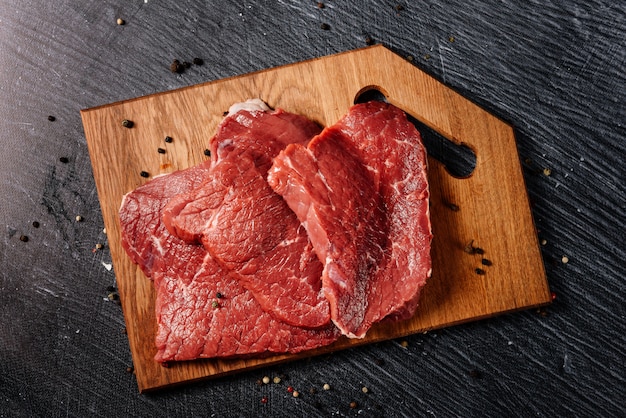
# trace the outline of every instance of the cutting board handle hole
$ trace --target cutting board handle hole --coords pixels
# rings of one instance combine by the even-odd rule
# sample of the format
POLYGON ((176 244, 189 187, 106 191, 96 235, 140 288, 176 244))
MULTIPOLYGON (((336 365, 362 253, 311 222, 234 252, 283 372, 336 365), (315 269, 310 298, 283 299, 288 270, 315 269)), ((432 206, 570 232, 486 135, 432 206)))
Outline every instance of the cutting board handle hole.
MULTIPOLYGON (((476 166, 476 155, 472 149, 463 144, 457 144, 411 115, 405 111, 410 122, 414 124, 422 136, 423 141, 429 155, 444 165, 449 174, 457 178, 466 178, 471 176, 476 166)), ((361 89, 355 97, 354 104, 376 101, 387 102, 387 95, 382 88, 375 86, 368 86, 361 89)))
POLYGON ((370 101, 374 101, 387 102, 387 94, 383 92, 383 89, 377 86, 368 86, 361 89, 356 95, 354 100, 354 104, 365 103, 370 101))
POLYGON ((408 120, 415 125, 420 133, 428 154, 431 157, 443 164, 450 175, 456 178, 467 178, 471 176, 476 166, 476 154, 471 148, 464 144, 457 144, 411 115, 407 113, 408 120))

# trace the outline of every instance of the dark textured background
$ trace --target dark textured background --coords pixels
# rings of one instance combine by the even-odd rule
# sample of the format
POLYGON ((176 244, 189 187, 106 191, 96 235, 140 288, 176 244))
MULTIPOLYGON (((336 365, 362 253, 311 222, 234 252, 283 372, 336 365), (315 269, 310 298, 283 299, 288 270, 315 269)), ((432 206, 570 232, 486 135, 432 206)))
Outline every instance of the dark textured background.
POLYGON ((624 302, 626 284, 624 158, 626 154, 626 6, 624 1, 538 1, 482 0, 474 1, 326 1, 323 9, 311 1, 218 1, 96 0, 70 1, 0 0, 0 417, 19 416, 478 416, 626 416, 626 308, 624 302), (106 298, 116 276, 103 265, 111 260, 107 249, 92 251, 97 243, 107 243, 80 117, 80 109, 362 47, 367 36, 412 59, 416 65, 516 127, 519 150, 538 231, 550 285, 557 298, 548 309, 518 313, 409 337, 406 342, 392 341, 187 386, 155 394, 139 396, 133 374, 126 371, 132 364, 120 306, 106 298), (198 56, 205 62, 178 75, 170 73, 171 59, 191 60, 198 56), (284 377, 280 384, 257 385, 263 375, 284 377), (302 394, 296 399, 286 391, 289 384, 302 394), (127 21, 123 27, 115 23, 119 16, 127 21), (325 382, 333 389, 322 391, 325 382))

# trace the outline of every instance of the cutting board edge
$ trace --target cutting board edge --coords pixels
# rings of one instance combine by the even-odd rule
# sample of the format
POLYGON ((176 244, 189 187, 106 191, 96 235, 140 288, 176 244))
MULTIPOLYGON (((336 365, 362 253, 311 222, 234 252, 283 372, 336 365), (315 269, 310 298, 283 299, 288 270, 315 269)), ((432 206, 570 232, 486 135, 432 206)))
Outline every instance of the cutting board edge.
MULTIPOLYGON (((274 362, 271 357, 266 358, 267 361, 244 368, 230 370, 226 370, 222 372, 186 380, 150 386, 143 386, 138 383, 139 393, 146 394, 158 393, 168 389, 220 379, 230 376, 237 375, 292 362, 303 359, 323 356, 339 351, 349 350, 367 345, 376 344, 408 337, 420 334, 425 334, 429 332, 458 326, 470 323, 503 316, 548 306, 552 305, 552 299, 548 298, 540 303, 533 304, 516 308, 493 313, 477 317, 470 317, 431 327, 426 327, 420 330, 405 333, 401 333, 391 338, 382 337, 374 340, 361 340, 357 339, 351 340, 349 344, 343 345, 337 348, 334 344, 305 352, 291 355, 279 355, 274 362)), ((204 359, 191 361, 206 361, 204 359)))

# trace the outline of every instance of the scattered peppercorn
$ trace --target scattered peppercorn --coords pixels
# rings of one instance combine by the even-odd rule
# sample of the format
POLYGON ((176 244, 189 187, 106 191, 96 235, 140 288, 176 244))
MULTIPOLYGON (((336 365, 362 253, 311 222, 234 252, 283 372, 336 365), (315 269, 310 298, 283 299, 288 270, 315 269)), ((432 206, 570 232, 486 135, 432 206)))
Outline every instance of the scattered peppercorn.
POLYGON ((59 160, 61 163, 66 164, 70 161, 69 160, 67 157, 60 157, 59 160))
POLYGON ((104 247, 103 244, 99 243, 98 242, 95 246, 96 250, 97 248, 98 250, 103 248, 104 247))
POLYGON ((563 256, 561 260, 563 264, 565 264, 569 262, 569 258, 567 256, 563 256))
POLYGON ((553 300, 557 299, 555 298, 557 297, 555 292, 551 292, 551 299, 553 300))
POLYGON ((287 391, 291 393, 294 392, 294 388, 292 386, 288 386, 287 389, 287 391))
POLYGON ((543 170, 543 174, 546 176, 550 176, 551 174, 551 170, 548 168, 544 168, 543 170))
POLYGON ((484 275, 486 273, 485 270, 484 270, 480 268, 476 268, 475 271, 476 274, 480 275, 484 275))
POLYGON ((119 296, 117 293, 114 292, 110 292, 107 297, 110 301, 114 301, 118 300, 119 296))
POLYGON ((480 371, 476 370, 477 369, 473 369, 468 372, 469 376, 476 379, 481 378, 482 375, 481 375, 480 371))
POLYGON ((124 25, 125 23, 125 22, 122 18, 118 18, 116 22, 118 26, 119 25, 124 25))
POLYGON ((81 222, 85 219, 80 215, 77 215, 75 218, 76 222, 81 222))
POLYGON ((460 210, 459 206, 453 203, 448 201, 445 201, 443 202, 445 206, 454 212, 458 212, 460 210))
POLYGON ((47 117, 48 121, 52 122, 56 120, 55 116, 54 116, 51 115, 47 117))
POLYGON ((131 120, 125 119, 122 122, 122 126, 126 128, 132 128, 134 124, 131 120))
POLYGON ((299 397, 300 393, 299 395, 299 392, 294 390, 292 394, 292 396, 296 398, 299 397))
POLYGON ((364 386, 365 387, 361 387, 363 388, 361 389, 363 393, 368 393, 369 391, 369 389, 368 388, 364 386))
POLYGON ((367 37, 366 35, 365 40, 366 45, 373 45, 374 43, 374 41, 372 37, 368 36, 367 37))
POLYGON ((209 149, 205 149, 204 151, 204 155, 207 156, 211 156, 211 151, 209 149))
POLYGON ((395 10, 397 11, 401 11, 404 10, 404 6, 400 5, 402 4, 398 4, 395 6, 395 10))
POLYGON ((276 375, 273 379, 273 383, 278 384, 281 382, 281 378, 277 376, 276 375))
POLYGON ((424 58, 425 60, 429 60, 431 57, 431 55, 427 53, 427 54, 424 55, 424 58))
POLYGON ((320 26, 321 29, 324 30, 329 30, 331 26, 326 23, 322 23, 320 26))
POLYGON ((164 140, 167 143, 171 143, 173 142, 173 138, 169 136, 166 136, 164 140))
POLYGON ((160 148, 160 146, 157 150, 158 153, 161 154, 165 154, 166 152, 167 151, 163 148, 160 148))
POLYGON ((309 390, 309 393, 312 394, 312 395, 317 393, 317 389, 316 389, 313 387, 312 386, 309 390))
POLYGON ((115 291, 115 287, 113 286, 109 286, 105 289, 109 292, 113 292, 115 291))
POLYGON ((540 243, 543 247, 544 246, 547 244, 547 240, 546 239, 542 239, 540 243))
POLYGON ((20 241, 24 242, 28 242, 29 238, 29 237, 25 235, 22 235, 19 237, 20 241))
POLYGON ((149 173, 145 171, 141 171, 140 174, 140 176, 145 178, 149 177, 149 173))
POLYGON ((187 61, 183 61, 182 65, 183 65, 184 68, 190 68, 192 64, 191 63, 187 61))
POLYGON ((451 36, 448 38, 449 42, 453 43, 455 40, 454 36, 451 36))
POLYGON ((128 373, 132 373, 134 372, 134 368, 132 366, 128 366, 126 369, 127 374, 128 373))
POLYGON ((220 299, 223 298, 223 294, 221 292, 217 292, 216 294, 216 298, 220 299))
POLYGON ((324 8, 325 6, 323 2, 317 2, 317 7, 320 9, 324 8))
POLYGON ((193 62, 194 65, 198 65, 199 66, 203 65, 203 60, 200 58, 194 58, 192 62, 193 62))
POLYGON ((326 382, 323 386, 323 390, 327 391, 331 389, 331 386, 327 383, 326 382))
POLYGON ((270 382, 270 378, 268 376, 264 376, 262 379, 262 383, 267 384, 270 382))
POLYGON ((261 399, 261 403, 263 404, 267 404, 268 402, 268 398, 267 396, 263 396, 261 399))
POLYGON ((375 364, 378 366, 383 366, 385 365, 385 361, 381 358, 377 358, 375 361, 375 364))
POLYGON ((402 340, 400 344, 403 348, 407 348, 409 344, 408 341, 404 340, 403 341, 402 340))
POLYGON ((485 258, 484 257, 481 261, 482 264, 486 266, 491 266, 492 264, 491 260, 485 258))
POLYGON ((357 408, 358 404, 354 401, 353 401, 351 402, 350 402, 349 406, 352 410, 353 409, 357 408))
MULTIPOLYGON (((212 308, 216 309, 220 307, 220 306, 218 301, 212 301, 212 303, 211 304, 212 308)), ((264 383, 266 383, 265 381, 264 383)))
POLYGON ((33 220, 32 225, 34 228, 38 228, 40 227, 40 223, 38 221, 34 221, 33 220))
POLYGON ((179 60, 175 59, 174 59, 170 65, 170 71, 173 73, 182 73, 184 69, 184 67, 180 62, 179 60))

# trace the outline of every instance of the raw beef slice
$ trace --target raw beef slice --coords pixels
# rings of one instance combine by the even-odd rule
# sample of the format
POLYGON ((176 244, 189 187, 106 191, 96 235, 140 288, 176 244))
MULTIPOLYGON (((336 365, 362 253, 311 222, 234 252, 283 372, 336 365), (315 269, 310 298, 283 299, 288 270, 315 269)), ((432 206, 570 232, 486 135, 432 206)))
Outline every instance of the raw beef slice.
POLYGON ((243 287, 211 257, 201 245, 191 245, 170 234, 161 221, 162 210, 169 200, 177 194, 187 192, 205 179, 208 172, 208 162, 192 168, 157 177, 125 196, 120 211, 123 246, 131 257, 153 281, 156 291, 156 310, 157 328, 156 341, 157 353, 154 359, 160 362, 187 360, 199 358, 244 356, 271 353, 298 352, 330 344, 338 338, 340 332, 333 326, 312 330, 292 326, 278 320, 262 309, 250 292, 243 287))
POLYGON ((354 106, 335 126, 327 128, 306 147, 299 144, 290 145, 276 158, 268 176, 268 182, 276 192, 282 195, 308 232, 313 246, 324 266, 322 278, 325 295, 330 300, 332 320, 346 336, 362 338, 372 324, 384 318, 403 319, 411 317, 417 307, 420 291, 431 272, 430 244, 432 238, 429 213, 426 153, 419 134, 400 109, 386 103, 370 102, 354 106))
POLYGON ((207 181, 188 192, 175 196, 164 210, 164 222, 171 233, 191 243, 201 243, 221 266, 237 274, 238 281, 253 294, 262 307, 282 321, 293 325, 313 328, 325 326, 330 322, 330 307, 321 290, 322 265, 318 259, 305 230, 283 199, 270 188, 265 178, 273 158, 289 143, 305 144, 320 131, 319 127, 306 118, 279 110, 273 111, 243 109, 230 114, 221 124, 211 142, 213 164, 207 181))

